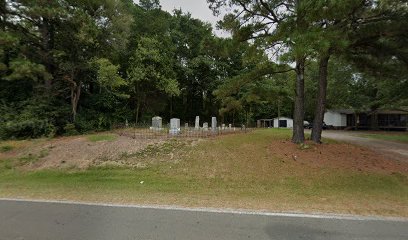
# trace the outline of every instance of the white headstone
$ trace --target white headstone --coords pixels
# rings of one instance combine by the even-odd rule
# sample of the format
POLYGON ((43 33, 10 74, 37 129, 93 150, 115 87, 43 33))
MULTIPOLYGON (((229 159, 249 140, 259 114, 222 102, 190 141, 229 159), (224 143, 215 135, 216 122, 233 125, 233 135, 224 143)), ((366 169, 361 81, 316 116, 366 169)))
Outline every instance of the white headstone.
POLYGON ((203 123, 203 129, 204 131, 208 131, 208 127, 209 127, 207 122, 203 123))
POLYGON ((189 124, 187 123, 185 123, 185 129, 188 129, 189 128, 189 124))
POLYGON ((222 124, 222 130, 225 130, 226 129, 226 125, 224 124, 222 124))
POLYGON ((162 118, 158 116, 154 117, 152 119, 152 129, 157 130, 163 129, 162 128, 162 118))
POLYGON ((198 116, 196 116, 195 123, 195 129, 199 129, 200 127, 200 117, 198 116))
POLYGON ((180 127, 180 119, 174 118, 170 120, 170 128, 169 132, 171 135, 175 135, 179 134, 181 130, 180 127))
POLYGON ((217 129, 217 121, 216 117, 212 117, 212 126, 211 124, 212 131, 216 131, 217 129))
POLYGON ((229 130, 233 129, 232 128, 232 124, 229 124, 229 130))

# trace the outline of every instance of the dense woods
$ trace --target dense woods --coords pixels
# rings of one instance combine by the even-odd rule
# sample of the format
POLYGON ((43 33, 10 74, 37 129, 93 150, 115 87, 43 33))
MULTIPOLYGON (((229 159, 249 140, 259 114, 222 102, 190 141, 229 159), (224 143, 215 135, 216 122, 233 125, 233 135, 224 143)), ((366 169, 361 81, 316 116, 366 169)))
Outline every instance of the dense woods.
POLYGON ((127 122, 135 124, 149 124, 152 117, 158 115, 166 119, 176 117, 186 122, 193 122, 198 115, 205 119, 216 116, 226 123, 253 125, 256 119, 280 116, 295 117, 293 142, 304 142, 303 120, 315 121, 313 140, 319 143, 324 110, 328 107, 375 110, 384 107, 408 106, 408 80, 407 3, 403 1, 310 1, 306 0, 280 1, 208 0, 209 6, 217 13, 222 12, 227 14, 218 26, 232 33, 232 38, 222 38, 215 36, 211 25, 195 18, 179 9, 171 13, 161 10, 159 0, 143 0, 136 4, 131 0, 54 0, 0 0, 0 14, 0 139, 22 138, 74 134, 112 129, 127 122), (231 13, 223 7, 233 7, 231 13))

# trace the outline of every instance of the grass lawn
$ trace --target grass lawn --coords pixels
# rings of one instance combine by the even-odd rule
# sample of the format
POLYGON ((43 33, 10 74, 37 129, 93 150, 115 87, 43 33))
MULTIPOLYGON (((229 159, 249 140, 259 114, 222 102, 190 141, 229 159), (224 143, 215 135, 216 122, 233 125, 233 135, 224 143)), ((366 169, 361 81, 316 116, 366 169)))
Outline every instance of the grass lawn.
POLYGON ((378 133, 380 134, 364 134, 360 135, 360 136, 368 138, 378 139, 382 140, 393 141, 399 142, 408 143, 408 135, 407 133, 403 134, 404 133, 396 134, 384 134, 378 133))
POLYGON ((403 173, 380 173, 306 166, 294 161, 284 161, 273 154, 269 148, 273 141, 289 139, 291 132, 287 130, 277 129, 255 131, 247 134, 229 135, 202 141, 193 146, 181 146, 183 154, 175 154, 176 161, 160 161, 143 169, 136 169, 108 167, 91 168, 86 170, 42 170, 30 171, 6 166, 6 160, 0 160, 0 197, 48 199, 100 202, 119 203, 176 205, 192 207, 203 207, 232 208, 279 211, 325 212, 349 214, 399 216, 408 217, 408 175, 403 173))

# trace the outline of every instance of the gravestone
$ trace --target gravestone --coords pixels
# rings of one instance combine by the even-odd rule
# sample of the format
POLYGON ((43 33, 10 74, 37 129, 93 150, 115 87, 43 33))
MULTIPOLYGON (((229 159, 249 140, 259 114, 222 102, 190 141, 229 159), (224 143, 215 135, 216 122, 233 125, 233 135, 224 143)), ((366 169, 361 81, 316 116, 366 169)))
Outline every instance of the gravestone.
POLYGON ((233 129, 232 128, 232 124, 229 124, 229 130, 233 129))
POLYGON ((170 120, 170 128, 169 132, 171 135, 175 135, 179 134, 181 130, 180 127, 180 119, 174 118, 170 120))
POLYGON ((216 117, 212 117, 212 126, 211 124, 212 131, 215 131, 213 132, 217 131, 217 121, 216 117))
POLYGON ((195 129, 199 129, 200 127, 200 117, 198 116, 196 116, 195 123, 195 129))
POLYGON ((226 129, 226 125, 224 124, 222 124, 222 130, 225 130, 226 129))
POLYGON ((208 131, 208 123, 206 122, 204 123, 203 124, 203 129, 204 131, 208 131))
POLYGON ((125 123, 125 127, 128 128, 129 126, 128 120, 126 119, 125 123))
POLYGON ((187 123, 185 123, 185 129, 188 129, 189 128, 189 124, 187 123))
POLYGON ((154 117, 152 119, 152 127, 150 127, 154 130, 161 130, 162 128, 162 118, 158 116, 154 117))

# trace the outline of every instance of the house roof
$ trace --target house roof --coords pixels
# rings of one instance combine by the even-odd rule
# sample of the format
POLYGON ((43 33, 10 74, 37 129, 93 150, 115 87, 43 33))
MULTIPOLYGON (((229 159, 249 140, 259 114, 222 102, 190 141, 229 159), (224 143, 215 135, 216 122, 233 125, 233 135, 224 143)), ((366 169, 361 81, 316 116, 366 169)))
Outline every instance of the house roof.
POLYGON ((284 117, 278 117, 280 118, 277 117, 272 120, 278 120, 276 119, 283 120, 294 120, 292 118, 284 117))
POLYGON ((398 109, 379 109, 375 111, 366 110, 364 111, 356 111, 352 109, 328 109, 327 112, 335 112, 343 114, 353 114, 356 112, 371 114, 373 113, 382 114, 408 114, 408 107, 402 107, 398 109))
POLYGON ((355 111, 351 109, 328 109, 327 112, 335 112, 343 114, 353 114, 355 111))
POLYGON ((375 111, 372 113, 383 114, 408 114, 408 111, 406 110, 390 110, 380 109, 375 111))

